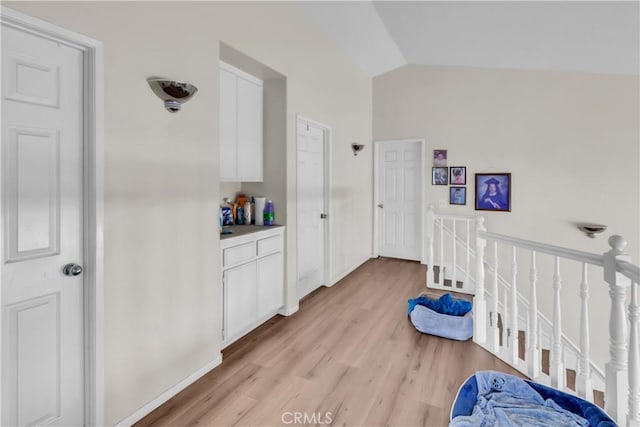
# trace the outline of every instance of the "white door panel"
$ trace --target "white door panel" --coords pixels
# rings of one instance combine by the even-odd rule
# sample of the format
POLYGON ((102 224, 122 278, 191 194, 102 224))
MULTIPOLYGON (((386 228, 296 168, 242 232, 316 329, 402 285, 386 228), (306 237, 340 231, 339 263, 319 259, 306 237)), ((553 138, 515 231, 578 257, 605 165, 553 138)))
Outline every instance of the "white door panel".
POLYGON ((378 197, 376 210, 378 216, 377 245, 379 255, 384 256, 414 260, 421 260, 422 229, 421 224, 421 196, 422 188, 421 184, 422 168, 421 160, 422 156, 420 142, 416 141, 406 142, 379 142, 376 172, 378 176, 376 189, 378 197))
POLYGON ((298 156, 297 170, 298 180, 297 202, 298 208, 298 263, 297 267, 298 299, 303 297, 324 284, 324 278, 325 262, 324 257, 325 235, 325 224, 326 220, 321 218, 325 208, 325 161, 324 156, 325 130, 318 126, 299 119, 297 136, 298 156))
POLYGON ((4 327, 2 338, 2 425, 48 424, 59 425, 82 425, 84 421, 84 275, 65 276, 61 268, 68 263, 83 264, 83 55, 81 51, 19 30, 2 26, 2 190, 5 207, 2 225, 4 252, 2 275, 2 312, 4 327))

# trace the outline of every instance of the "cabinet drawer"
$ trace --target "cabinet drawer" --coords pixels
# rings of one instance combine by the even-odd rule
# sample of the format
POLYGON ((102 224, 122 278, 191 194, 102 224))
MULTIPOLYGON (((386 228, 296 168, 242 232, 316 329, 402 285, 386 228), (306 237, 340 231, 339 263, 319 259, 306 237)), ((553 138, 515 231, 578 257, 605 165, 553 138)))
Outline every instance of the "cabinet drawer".
POLYGON ((224 249, 223 252, 223 267, 227 267, 238 264, 245 261, 249 261, 256 256, 256 246, 254 242, 250 242, 244 244, 224 249))
POLYGON ((282 250, 283 244, 281 235, 276 235, 278 236, 273 236, 261 239, 257 241, 258 256, 280 250, 282 250))

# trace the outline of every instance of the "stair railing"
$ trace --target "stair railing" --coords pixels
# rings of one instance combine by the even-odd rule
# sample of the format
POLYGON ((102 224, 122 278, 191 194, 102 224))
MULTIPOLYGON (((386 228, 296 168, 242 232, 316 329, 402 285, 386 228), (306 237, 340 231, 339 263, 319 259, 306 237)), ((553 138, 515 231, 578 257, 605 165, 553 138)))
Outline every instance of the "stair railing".
MULTIPOLYGON (((474 285, 474 341, 533 378, 541 377, 541 318, 552 325, 549 374, 551 385, 563 391, 566 386, 567 350, 576 354, 576 374, 575 385, 577 394, 593 402, 594 377, 604 377, 605 411, 619 423, 640 426, 640 299, 638 287, 640 282, 640 268, 624 253, 625 241, 621 236, 612 236, 609 240, 610 250, 602 255, 560 247, 489 232, 485 229, 483 217, 477 216, 460 216, 436 213, 429 208, 427 222, 427 283, 434 283, 434 263, 440 262, 439 278, 442 283, 444 265, 452 265, 453 279, 464 276, 464 281, 474 285), (602 269, 604 280, 609 286, 611 305, 609 320, 609 362, 605 364, 604 373, 593 361, 590 353, 589 294, 588 266, 602 269), (579 348, 563 334, 561 297, 562 285, 561 267, 566 260, 580 263, 580 313, 579 348), (550 322, 539 311, 537 303, 539 269, 537 254, 546 254, 553 258, 552 273, 553 316, 550 322), (528 301, 519 291, 518 253, 524 251, 530 252, 531 266, 529 272, 529 294, 528 301), (505 279, 498 274, 498 245, 506 245, 509 249, 509 278, 505 279), (500 355, 498 315, 501 311, 509 351, 506 357, 500 355), (519 323, 523 318, 526 325, 525 364, 519 359, 519 323), (491 261, 485 261, 485 249, 490 242, 491 261), (523 316, 518 313, 524 299, 526 312, 523 316), (457 234, 460 222, 468 225, 462 227, 463 237, 457 234), (500 300, 499 285, 504 287, 504 301, 500 300), (630 294, 627 317, 625 303, 629 288, 630 294), (445 234, 450 250, 445 259, 445 234), (459 251, 457 247, 462 247, 462 263, 457 255, 459 251), (470 259, 476 259, 472 269, 470 259), (438 262, 435 249, 439 247, 438 262)), ((454 292, 456 280, 452 281, 454 292)))

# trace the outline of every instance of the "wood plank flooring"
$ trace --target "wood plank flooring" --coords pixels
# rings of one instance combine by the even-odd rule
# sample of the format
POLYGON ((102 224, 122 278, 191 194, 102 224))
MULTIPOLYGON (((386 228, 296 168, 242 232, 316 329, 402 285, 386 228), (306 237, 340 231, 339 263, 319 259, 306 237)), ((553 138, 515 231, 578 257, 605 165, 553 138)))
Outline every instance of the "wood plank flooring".
POLYGON ((258 426, 328 424, 329 418, 333 425, 358 426, 392 425, 403 426, 448 426, 450 407, 459 387, 469 375, 478 370, 490 369, 523 376, 471 341, 457 342, 419 333, 412 326, 407 315, 407 299, 425 291, 425 267, 414 262, 380 258, 369 261, 331 288, 321 288, 302 301, 299 312, 287 318, 277 316, 225 350, 222 364, 140 421, 137 426, 243 425, 258 426), (296 413, 306 414, 308 418, 292 422, 296 413))

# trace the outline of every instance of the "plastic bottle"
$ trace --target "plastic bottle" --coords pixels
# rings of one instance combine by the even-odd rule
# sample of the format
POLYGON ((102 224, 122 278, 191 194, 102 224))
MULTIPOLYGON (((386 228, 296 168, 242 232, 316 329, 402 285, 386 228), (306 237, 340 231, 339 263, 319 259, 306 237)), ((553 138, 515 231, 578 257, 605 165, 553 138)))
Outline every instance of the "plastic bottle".
POLYGON ((263 221, 265 226, 270 226, 274 224, 274 219, 275 215, 273 202, 271 200, 267 200, 264 210, 264 221, 263 221))
POLYGON ((244 223, 244 215, 243 208, 241 205, 237 205, 237 214, 236 223, 239 225, 243 225, 244 223))
POLYGON ((247 201, 244 206, 244 214, 245 224, 250 225, 252 222, 252 213, 251 202, 247 201))

